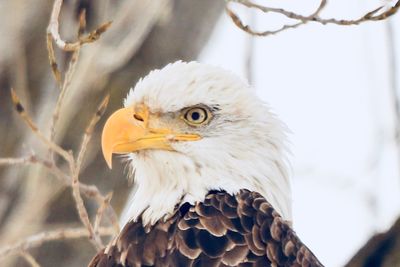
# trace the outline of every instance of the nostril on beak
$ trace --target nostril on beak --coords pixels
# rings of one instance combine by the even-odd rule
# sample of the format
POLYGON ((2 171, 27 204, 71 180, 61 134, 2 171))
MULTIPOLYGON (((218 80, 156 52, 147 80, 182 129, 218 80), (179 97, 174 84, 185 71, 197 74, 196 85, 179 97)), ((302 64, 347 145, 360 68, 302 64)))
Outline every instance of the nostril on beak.
POLYGON ((142 121, 144 121, 143 117, 137 114, 134 114, 133 116, 136 120, 144 122, 142 121))

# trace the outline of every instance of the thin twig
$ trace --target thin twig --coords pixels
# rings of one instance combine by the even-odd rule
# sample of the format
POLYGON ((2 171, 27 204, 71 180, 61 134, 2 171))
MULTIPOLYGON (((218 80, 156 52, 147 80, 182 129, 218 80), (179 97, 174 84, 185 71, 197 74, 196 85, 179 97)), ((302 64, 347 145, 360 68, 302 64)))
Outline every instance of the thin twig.
POLYGON ((391 7, 385 11, 381 12, 385 6, 381 6, 370 11, 356 19, 342 19, 332 18, 326 19, 320 17, 320 14, 326 5, 327 0, 321 0, 317 9, 308 16, 303 15, 280 8, 269 7, 257 4, 249 0, 226 0, 227 4, 226 9, 227 13, 235 24, 237 26, 244 31, 252 35, 259 36, 266 36, 278 33, 291 28, 295 28, 310 22, 316 22, 324 25, 331 24, 347 26, 354 25, 370 21, 378 21, 386 19, 395 14, 400 9, 400 1, 397 1, 394 6, 391 7), (295 20, 296 22, 292 24, 285 24, 280 29, 276 30, 256 31, 252 29, 247 25, 245 25, 239 17, 228 7, 230 2, 234 2, 242 5, 248 8, 252 8, 257 9, 265 13, 273 13, 282 15, 289 19, 295 20))
MULTIPOLYGON (((62 82, 60 77, 59 84, 61 91, 56 103, 51 122, 50 127, 50 139, 52 142, 55 138, 55 132, 57 121, 58 121, 61 108, 63 102, 68 88, 71 83, 73 76, 75 72, 80 53, 80 49, 78 48, 73 51, 68 67, 65 77, 64 82, 62 82)), ((55 77, 57 82, 58 80, 57 73, 58 69, 54 69, 58 66, 57 65, 52 44, 51 34, 47 33, 48 39, 48 51, 50 63, 55 77)), ((80 14, 79 19, 79 24, 77 37, 80 38, 80 37, 86 26, 86 13, 84 9, 80 14)), ((50 158, 54 159, 53 158, 53 154, 50 150, 50 158)))
MULTIPOLYGON (((57 167, 52 161, 48 160, 42 159, 34 155, 35 156, 31 156, 31 158, 29 162, 26 163, 38 164, 42 165, 44 167, 65 185, 67 186, 71 186, 72 182, 72 177, 68 175, 57 167)), ((96 186, 92 185, 90 185, 79 182, 79 187, 80 191, 88 197, 91 198, 95 199, 97 203, 101 204, 104 200, 104 198, 101 194, 96 186)))
MULTIPOLYGON (((49 60, 53 75, 60 89, 64 89, 63 88, 61 77, 61 74, 58 68, 58 64, 57 64, 54 50, 53 41, 53 36, 49 31, 46 35, 46 39, 48 54, 49 60)), ((79 18, 79 23, 77 36, 79 40, 81 37, 86 27, 86 11, 84 8, 80 13, 79 18)), ((72 60, 70 61, 76 61, 78 57, 74 54, 72 56, 72 60)), ((59 7, 54 11, 59 13, 60 12, 59 7)), ((61 6, 61 3, 57 3, 60 4, 61 6)), ((58 25, 58 20, 57 23, 58 25)), ((75 49, 78 50, 80 49, 75 49)))
POLYGON ((44 143, 48 146, 48 148, 55 152, 61 156, 68 162, 72 162, 73 160, 72 156, 69 153, 53 142, 47 139, 44 135, 33 122, 30 116, 28 115, 14 90, 14 89, 11 88, 11 93, 13 105, 14 105, 15 109, 24 121, 29 127, 36 136, 44 143))
POLYGON ((99 236, 95 233, 94 228, 91 223, 89 218, 88 213, 84 205, 83 200, 80 193, 79 180, 79 174, 83 160, 84 155, 93 132, 95 126, 105 111, 109 100, 109 96, 107 96, 101 103, 100 105, 85 131, 80 149, 78 154, 76 163, 72 171, 72 189, 73 196, 75 200, 79 216, 82 222, 87 228, 90 234, 89 238, 94 245, 100 250, 103 246, 102 242, 99 236))
MULTIPOLYGON (((80 12, 79 19, 79 23, 77 36, 79 45, 70 50, 68 49, 62 49, 68 51, 73 51, 64 80, 61 86, 61 77, 59 78, 57 65, 51 38, 52 36, 57 44, 57 37, 60 38, 58 31, 59 25, 58 21, 62 0, 56 0, 54 4, 52 14, 48 28, 48 49, 50 64, 55 77, 56 81, 60 81, 61 88, 61 92, 57 100, 50 127, 50 140, 54 142, 55 136, 55 128, 60 115, 61 107, 65 97, 67 90, 71 83, 73 75, 74 75, 80 53, 80 47, 85 43, 93 42, 99 39, 100 35, 106 31, 111 24, 111 22, 105 23, 85 37, 81 37, 86 27, 86 10, 84 9, 80 12), (55 36, 52 32, 56 32, 55 36)), ((50 150, 50 157, 52 158, 52 154, 50 150)), ((66 43, 60 39, 59 40, 66 43)))
MULTIPOLYGON (((53 162, 48 160, 42 159, 36 155, 31 155, 26 157, 16 158, 0 158, 0 165, 18 165, 39 164, 46 169, 51 173, 61 182, 66 186, 72 186, 72 178, 64 172, 57 167, 53 162)), ((98 189, 95 185, 90 185, 79 182, 79 190, 89 198, 93 198, 98 204, 100 206, 105 202, 106 197, 102 196, 98 189)), ((115 233, 119 233, 119 224, 117 216, 111 206, 106 207, 106 214, 108 219, 115 229, 115 233)))
POLYGON ((25 251, 21 251, 19 254, 28 262, 26 263, 29 263, 31 267, 40 267, 40 265, 30 253, 25 251))
POLYGON ((61 73, 58 67, 58 65, 56 59, 54 50, 52 37, 50 33, 49 32, 46 36, 46 40, 48 53, 48 57, 53 75, 57 83, 57 85, 61 88, 62 83, 61 78, 61 73))
POLYGON ((55 131, 57 122, 59 118, 60 113, 62 104, 63 102, 68 88, 71 83, 73 75, 75 72, 80 52, 79 48, 72 53, 71 60, 70 60, 68 69, 66 74, 65 75, 64 81, 62 84, 61 91, 56 103, 52 118, 52 121, 50 127, 50 140, 54 142, 55 136, 55 131))
POLYGON ((94 231, 97 236, 98 234, 98 232, 101 222, 104 212, 109 205, 113 194, 110 191, 105 197, 103 202, 99 207, 96 214, 94 225, 94 231))
POLYGON ((300 26, 306 22, 301 22, 293 24, 284 25, 280 28, 276 30, 260 31, 262 32, 256 31, 254 30, 247 25, 245 25, 239 17, 238 17, 227 5, 225 9, 228 15, 229 15, 236 26, 242 30, 254 36, 264 36, 273 35, 281 32, 291 28, 296 28, 300 26))
POLYGON ((90 140, 93 133, 94 128, 97 123, 103 115, 105 111, 109 101, 109 95, 107 95, 103 100, 99 106, 96 112, 89 123, 85 131, 83 138, 78 155, 77 160, 76 167, 79 172, 82 163, 85 152, 86 152, 87 146, 90 140))
POLYGON ((81 38, 86 28, 87 23, 86 18, 86 9, 82 9, 80 12, 79 17, 79 25, 77 34, 78 38, 81 38))
POLYGON ((53 6, 49 24, 47 29, 47 33, 51 35, 54 41, 61 50, 68 51, 75 51, 78 49, 84 44, 93 42, 99 39, 102 34, 110 27, 112 22, 107 22, 101 25, 95 30, 91 32, 84 37, 78 39, 80 40, 73 42, 67 42, 62 39, 59 33, 59 17, 63 0, 55 0, 53 6))
MULTIPOLYGON (((0 249, 0 259, 3 259, 4 257, 19 253, 21 251, 25 251, 42 245, 43 243, 51 241, 60 240, 75 239, 82 238, 86 238, 90 235, 85 227, 81 227, 79 228, 61 229, 50 231, 43 232, 29 237, 12 245, 5 246, 0 249)), ((102 236, 108 236, 114 234, 114 229, 111 227, 99 227, 99 234, 102 236)))
MULTIPOLYGON (((57 178, 62 183, 67 186, 71 186, 72 177, 68 175, 57 167, 52 161, 46 160, 41 158, 36 155, 27 156, 18 158, 0 158, 0 165, 19 165, 38 164, 45 168, 57 178)), ((80 191, 86 196, 95 200, 100 206, 104 202, 105 198, 99 191, 96 186, 92 185, 85 184, 80 182, 79 185, 80 191)), ((117 220, 114 212, 112 216, 113 218, 109 221, 117 220)))
POLYGON ((0 158, 0 166, 3 165, 16 165, 27 164, 31 162, 32 158, 32 156, 27 156, 29 157, 13 158, 0 158))

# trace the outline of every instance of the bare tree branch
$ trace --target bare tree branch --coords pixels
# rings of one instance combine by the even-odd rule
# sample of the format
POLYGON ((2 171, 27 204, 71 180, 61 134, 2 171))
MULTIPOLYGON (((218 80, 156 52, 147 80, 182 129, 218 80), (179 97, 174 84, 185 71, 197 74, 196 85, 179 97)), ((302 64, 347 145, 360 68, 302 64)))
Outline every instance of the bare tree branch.
MULTIPOLYGON (((112 197, 112 192, 111 192, 105 196, 103 203, 99 206, 99 207, 96 214, 94 225, 94 230, 95 234, 99 235, 99 229, 100 225, 104 212, 109 205, 112 197)), ((118 231, 119 231, 118 227, 117 230, 118 231)))
POLYGON ((52 11, 49 24, 47 29, 47 33, 51 35, 54 41, 61 50, 68 51, 75 51, 80 48, 84 44, 93 42, 99 39, 102 34, 111 26, 111 22, 107 22, 101 25, 95 30, 91 32, 86 36, 82 38, 79 38, 79 40, 71 43, 64 41, 61 37, 59 33, 59 17, 63 0, 55 0, 52 11))
MULTIPOLYGON (((245 53, 245 71, 247 80, 249 84, 254 85, 254 72, 253 74, 254 56, 255 36, 253 35, 247 35, 244 55, 245 53)), ((253 27, 255 25, 256 21, 256 15, 254 11, 254 10, 249 9, 248 12, 249 21, 249 25, 253 27)))
MULTIPOLYGON (((57 121, 58 121, 61 108, 67 89, 71 83, 73 75, 75 72, 80 52, 80 49, 76 49, 73 53, 70 61, 68 69, 65 75, 65 78, 63 82, 60 81, 61 87, 61 91, 56 104, 55 109, 53 113, 52 120, 50 128, 50 141, 54 141, 55 137, 55 129, 57 121)), ((52 68, 53 70, 53 64, 57 65, 54 60, 54 63, 53 61, 52 56, 50 56, 53 51, 49 50, 48 50, 50 62, 52 68)), ((57 81, 57 74, 55 74, 57 81)), ((53 72, 54 74, 54 69, 53 72)), ((52 153, 51 156, 52 158, 52 153)))
POLYGON ((378 21, 386 19, 397 13, 397 12, 400 7, 400 1, 398 1, 391 7, 383 11, 386 6, 381 6, 370 11, 355 19, 320 18, 320 14, 327 4, 327 0, 321 0, 317 9, 311 14, 307 16, 290 11, 280 8, 269 7, 257 4, 249 0, 226 0, 227 4, 226 7, 226 11, 236 26, 248 33, 257 36, 266 36, 275 34, 291 28, 296 28, 310 22, 316 22, 324 25, 329 24, 341 25, 345 26, 356 25, 370 21, 378 21), (286 24, 276 30, 257 31, 246 25, 242 21, 229 7, 230 2, 237 3, 246 7, 257 9, 265 13, 272 13, 279 14, 287 18, 296 21, 292 24, 286 24))
MULTIPOLYGON (((47 45, 49 57, 50 64, 54 75, 57 82, 60 86, 61 92, 57 100, 56 106, 53 114, 52 121, 50 128, 51 133, 50 136, 50 141, 53 141, 55 137, 55 132, 56 124, 59 118, 61 107, 65 97, 66 92, 72 81, 73 76, 76 70, 76 66, 79 58, 80 52, 80 48, 83 43, 76 47, 73 51, 65 77, 64 82, 61 81, 61 75, 58 69, 55 56, 54 51, 52 44, 52 36, 49 32, 47 35, 47 45)), ((79 16, 79 24, 77 34, 78 39, 81 40, 81 37, 86 27, 86 10, 82 10, 79 16)), ((59 13, 59 8, 57 8, 52 10, 59 13)), ((100 35, 96 36, 98 37, 94 37, 93 41, 97 40, 100 35)), ((58 1, 60 5, 61 5, 62 1, 58 1)), ((104 32, 106 29, 103 30, 98 32, 104 32)), ((51 21, 48 27, 51 27, 51 21)), ((58 14, 57 17, 58 20, 58 14)))
POLYGON ((14 90, 15 89, 11 89, 11 93, 13 105, 14 105, 15 109, 24 121, 29 127, 36 136, 53 151, 54 151, 64 158, 67 162, 72 163, 73 159, 72 155, 50 140, 48 140, 45 136, 38 128, 34 123, 29 115, 28 115, 14 90))
POLYGON ((103 100, 99 106, 96 112, 89 123, 89 124, 86 129, 84 134, 82 143, 77 157, 77 161, 76 168, 78 172, 79 172, 83 159, 85 153, 89 142, 93 133, 94 128, 97 123, 103 115, 107 107, 109 100, 109 95, 107 95, 103 100))
POLYGON ((21 251, 20 254, 27 262, 28 263, 29 263, 31 267, 40 267, 40 265, 31 254, 25 251, 21 251))
POLYGON ((0 158, 0 166, 3 165, 18 165, 31 163, 32 158, 30 155, 29 157, 13 158, 0 158))
MULTIPOLYGON (((39 246, 46 242, 61 240, 75 239, 82 238, 88 238, 89 234, 86 228, 82 227, 81 228, 77 228, 61 229, 50 231, 43 232, 29 237, 14 244, 4 247, 0 249, 0 259, 4 258, 11 255, 20 253, 20 251, 26 251, 39 246)), ((99 234, 102 236, 108 236, 114 234, 114 229, 111 227, 105 227, 107 228, 99 227, 99 234)))
MULTIPOLYGON (((43 159, 34 154, 32 155, 19 158, 0 158, 0 165, 19 165, 38 164, 44 167, 58 179, 63 185, 68 186, 72 186, 72 177, 68 175, 57 167, 52 161, 43 159)), ((97 187, 93 185, 90 185, 79 182, 79 190, 89 198, 93 198, 98 204, 101 208, 105 202, 109 202, 108 196, 103 196, 99 191, 97 187)), ((115 233, 119 233, 119 226, 118 219, 116 215, 114 210, 108 205, 102 208, 107 215, 107 217, 115 229, 115 233)))
POLYGON ((48 55, 48 57, 53 75, 59 87, 61 88, 62 84, 61 77, 61 73, 58 67, 54 50, 52 35, 49 32, 46 36, 46 40, 48 55))
MULTIPOLYGON (((76 164, 71 166, 72 170, 72 190, 79 216, 83 224, 87 227, 89 234, 89 238, 94 245, 100 250, 103 246, 102 242, 100 238, 96 233, 91 223, 86 209, 82 198, 80 193, 79 180, 79 175, 80 169, 86 149, 96 124, 103 114, 106 109, 109 99, 108 95, 102 102, 99 107, 97 111, 93 117, 85 131, 83 139, 77 158, 76 164)), ((103 205, 104 201, 103 202, 101 205, 103 205)))

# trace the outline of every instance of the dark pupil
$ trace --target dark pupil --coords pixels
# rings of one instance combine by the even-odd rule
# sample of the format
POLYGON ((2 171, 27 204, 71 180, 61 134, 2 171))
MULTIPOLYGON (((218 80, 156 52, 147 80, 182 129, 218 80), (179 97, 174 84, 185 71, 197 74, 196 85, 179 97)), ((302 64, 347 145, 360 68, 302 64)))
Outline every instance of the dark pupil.
POLYGON ((198 112, 192 112, 191 115, 191 117, 193 121, 197 121, 200 117, 200 113, 198 112))

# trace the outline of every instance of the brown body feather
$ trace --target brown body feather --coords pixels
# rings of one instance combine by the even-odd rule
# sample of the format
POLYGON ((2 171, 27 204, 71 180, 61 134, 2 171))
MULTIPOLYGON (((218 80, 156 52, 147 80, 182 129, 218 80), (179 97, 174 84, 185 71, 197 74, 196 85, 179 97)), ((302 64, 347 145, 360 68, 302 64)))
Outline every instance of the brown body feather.
POLYGON ((143 227, 141 221, 128 223, 117 238, 104 250, 97 254, 88 267, 122 267, 159 266, 182 267, 191 266, 195 267, 232 266, 250 267, 255 266, 287 266, 312 267, 323 266, 313 254, 299 239, 292 229, 260 194, 246 190, 242 190, 237 195, 233 196, 223 192, 212 192, 207 195, 204 202, 191 206, 186 203, 177 210, 174 216, 164 222, 160 221, 151 227, 143 227))

